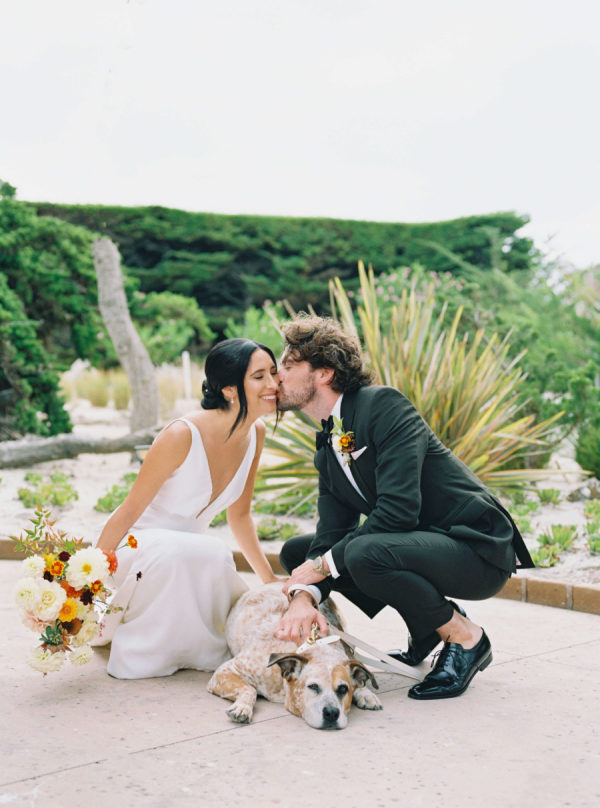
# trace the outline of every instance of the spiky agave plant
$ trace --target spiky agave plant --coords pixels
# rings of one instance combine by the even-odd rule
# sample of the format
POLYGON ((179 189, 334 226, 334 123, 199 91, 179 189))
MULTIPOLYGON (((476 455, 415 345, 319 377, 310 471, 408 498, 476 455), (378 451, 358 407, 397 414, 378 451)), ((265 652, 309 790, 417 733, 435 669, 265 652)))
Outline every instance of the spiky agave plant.
MULTIPOLYGON (((487 337, 481 329, 470 338, 468 334, 459 337, 461 308, 447 326, 445 305, 437 315, 433 284, 423 292, 413 285, 389 311, 383 328, 375 274, 358 263, 362 301, 354 309, 340 280, 336 278, 330 285, 332 312, 348 332, 360 335, 368 361, 375 374, 376 383, 395 387, 406 395, 444 443, 474 471, 486 485, 496 489, 513 489, 548 475, 544 470, 518 468, 520 458, 533 447, 543 447, 558 416, 536 424, 533 416, 522 414, 523 404, 518 390, 525 374, 518 367, 522 355, 509 358, 510 344, 495 333, 487 337)), ((285 462, 261 470, 259 486, 261 490, 284 489, 290 498, 316 496, 316 472, 312 462, 315 423, 302 414, 297 420, 288 419, 278 427, 277 437, 267 437, 266 447, 269 453, 283 458, 285 462)))

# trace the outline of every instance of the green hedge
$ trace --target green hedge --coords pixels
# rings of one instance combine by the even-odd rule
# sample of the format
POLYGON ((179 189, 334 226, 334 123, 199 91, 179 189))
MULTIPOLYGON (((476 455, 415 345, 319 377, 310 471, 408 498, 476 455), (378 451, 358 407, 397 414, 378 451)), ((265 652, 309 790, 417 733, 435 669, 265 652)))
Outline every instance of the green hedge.
POLYGON ((169 291, 195 298, 209 318, 211 327, 222 333, 229 317, 240 318, 249 305, 262 306, 264 300, 287 299, 295 309, 304 308, 310 302, 320 313, 328 310, 328 280, 336 276, 356 286, 356 267, 359 259, 372 264, 377 272, 385 272, 397 267, 421 263, 431 271, 461 274, 457 264, 432 246, 432 242, 442 245, 469 263, 485 268, 492 266, 490 227, 499 234, 504 251, 503 258, 508 271, 529 270, 535 255, 532 242, 515 234, 527 221, 526 217, 508 213, 474 216, 438 223, 404 224, 304 218, 241 216, 195 213, 159 207, 129 208, 91 205, 77 206, 38 203, 34 206, 39 214, 56 217, 108 236, 117 243, 129 274, 138 280, 141 292, 169 291))

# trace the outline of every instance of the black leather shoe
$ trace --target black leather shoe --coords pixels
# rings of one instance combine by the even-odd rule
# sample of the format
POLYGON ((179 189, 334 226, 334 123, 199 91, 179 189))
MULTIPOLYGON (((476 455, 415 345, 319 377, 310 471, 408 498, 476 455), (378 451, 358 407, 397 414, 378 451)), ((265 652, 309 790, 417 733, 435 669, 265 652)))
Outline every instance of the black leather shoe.
MULTIPOLYGON (((415 666, 419 664, 428 656, 441 641, 439 634, 435 631, 426 637, 420 640, 416 640, 409 636, 408 647, 407 651, 403 651, 395 650, 388 652, 388 655, 410 666, 415 666)), ((467 617, 465 611, 457 604, 450 600, 448 602, 452 605, 455 610, 460 613, 463 617, 467 617)))
POLYGON ((422 681, 409 689, 408 696, 414 699, 438 699, 455 697, 460 695, 466 690, 475 674, 479 671, 483 670, 491 663, 493 656, 489 639, 484 631, 480 640, 473 649, 465 649, 461 644, 447 642, 440 652, 433 669, 422 681))

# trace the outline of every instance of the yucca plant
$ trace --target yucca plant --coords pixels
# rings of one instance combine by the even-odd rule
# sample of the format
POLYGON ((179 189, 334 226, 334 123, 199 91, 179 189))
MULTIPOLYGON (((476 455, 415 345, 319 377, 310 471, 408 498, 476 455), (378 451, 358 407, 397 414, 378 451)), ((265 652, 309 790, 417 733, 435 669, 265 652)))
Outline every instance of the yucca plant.
MULTIPOLYGON (((408 397, 443 442, 475 472, 486 485, 496 489, 513 490, 547 476, 548 471, 518 468, 520 458, 534 447, 544 447, 557 416, 536 425, 534 417, 521 415, 523 404, 518 390, 525 376, 518 366, 521 356, 509 358, 510 345, 495 334, 487 336, 480 329, 472 337, 459 335, 461 313, 459 309, 450 324, 446 324, 445 305, 437 316, 432 284, 423 294, 413 285, 387 313, 385 328, 381 329, 381 315, 375 274, 359 263, 359 274, 362 300, 354 310, 340 280, 336 278, 330 285, 332 312, 346 330, 360 337, 377 383, 397 388, 408 397)), ((305 497, 316 494, 316 472, 312 464, 315 422, 302 414, 279 426, 277 437, 267 438, 266 449, 286 459, 282 465, 262 469, 262 488, 288 487, 287 495, 302 492, 305 497)))

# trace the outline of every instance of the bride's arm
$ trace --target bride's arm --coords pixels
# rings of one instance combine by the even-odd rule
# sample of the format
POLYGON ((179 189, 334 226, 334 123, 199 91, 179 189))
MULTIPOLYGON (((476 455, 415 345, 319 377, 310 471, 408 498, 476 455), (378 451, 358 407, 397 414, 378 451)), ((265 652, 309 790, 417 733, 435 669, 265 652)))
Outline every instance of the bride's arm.
POLYGON ((118 544, 150 503, 164 482, 184 460, 191 446, 191 434, 189 428, 182 422, 176 421, 159 435, 147 453, 138 475, 128 495, 107 521, 98 539, 97 546, 104 551, 114 551, 118 544))
POLYGON ((259 420, 256 424, 256 453, 243 492, 236 502, 227 509, 227 521, 242 552, 254 571, 264 583, 278 581, 260 545, 254 522, 251 515, 251 507, 256 475, 260 457, 264 444, 266 428, 263 422, 259 420))

